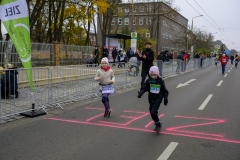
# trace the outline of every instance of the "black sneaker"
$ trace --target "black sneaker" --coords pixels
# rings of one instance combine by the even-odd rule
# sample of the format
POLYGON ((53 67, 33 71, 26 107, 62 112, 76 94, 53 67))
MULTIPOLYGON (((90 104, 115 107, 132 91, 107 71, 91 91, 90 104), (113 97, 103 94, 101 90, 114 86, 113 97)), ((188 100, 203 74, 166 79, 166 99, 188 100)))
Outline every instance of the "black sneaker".
POLYGON ((107 112, 107 118, 110 118, 111 114, 111 110, 110 108, 107 112))
POLYGON ((156 125, 156 126, 154 130, 155 130, 157 134, 159 134, 161 130, 162 123, 158 123, 154 125, 156 125))
POLYGON ((108 110, 105 110, 104 117, 107 117, 108 115, 108 110))

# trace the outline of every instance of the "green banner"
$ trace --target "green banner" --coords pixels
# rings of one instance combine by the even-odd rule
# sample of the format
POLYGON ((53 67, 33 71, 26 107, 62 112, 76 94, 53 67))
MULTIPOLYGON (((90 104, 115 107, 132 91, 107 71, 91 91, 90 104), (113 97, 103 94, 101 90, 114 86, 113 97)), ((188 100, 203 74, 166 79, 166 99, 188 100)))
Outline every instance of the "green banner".
POLYGON ((217 53, 218 49, 216 48, 214 48, 214 53, 217 53))
MULTIPOLYGON (((28 6, 27 5, 26 0, 3 0, 0 4, 0 20, 1 18, 3 24, 8 32, 21 60, 22 64, 23 64, 24 68, 32 68, 31 55, 30 33, 29 24, 28 6)), ((26 69, 27 77, 30 85, 31 91, 33 93, 32 69, 26 69)))

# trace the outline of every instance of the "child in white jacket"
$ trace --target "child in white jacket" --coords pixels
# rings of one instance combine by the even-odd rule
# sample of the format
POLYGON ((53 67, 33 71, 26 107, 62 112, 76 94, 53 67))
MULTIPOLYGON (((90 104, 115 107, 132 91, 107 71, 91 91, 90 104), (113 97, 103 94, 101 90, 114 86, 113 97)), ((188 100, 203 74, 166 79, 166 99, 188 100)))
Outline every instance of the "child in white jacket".
POLYGON ((105 117, 109 118, 111 113, 110 105, 109 104, 109 96, 111 92, 112 94, 114 90, 112 86, 112 85, 115 81, 115 77, 113 73, 113 71, 109 66, 108 60, 105 56, 101 61, 101 68, 98 70, 97 71, 95 78, 96 81, 99 81, 100 86, 100 90, 102 94, 102 103, 103 103, 105 107, 105 111, 104 116, 105 117))

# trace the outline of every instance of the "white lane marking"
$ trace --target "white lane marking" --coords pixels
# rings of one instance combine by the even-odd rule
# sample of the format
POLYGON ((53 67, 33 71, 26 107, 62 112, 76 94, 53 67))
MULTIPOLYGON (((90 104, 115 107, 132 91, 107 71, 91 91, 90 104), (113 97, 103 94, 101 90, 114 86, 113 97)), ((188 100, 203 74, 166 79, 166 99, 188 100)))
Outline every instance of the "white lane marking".
POLYGON ((190 83, 196 80, 197 79, 192 79, 182 84, 181 83, 175 88, 178 88, 189 85, 189 83, 190 83))
POLYGON ((176 142, 171 142, 168 146, 160 156, 157 160, 167 160, 177 146, 179 144, 176 142))
POLYGON ((198 109, 199 110, 203 110, 210 100, 212 98, 213 94, 210 94, 202 104, 198 109))
POLYGON ((221 86, 221 85, 223 81, 222 79, 218 84, 217 86, 221 86))
POLYGON ((227 74, 223 77, 227 77, 228 74, 227 74))
POLYGON ((232 70, 227 71, 230 72, 232 70))

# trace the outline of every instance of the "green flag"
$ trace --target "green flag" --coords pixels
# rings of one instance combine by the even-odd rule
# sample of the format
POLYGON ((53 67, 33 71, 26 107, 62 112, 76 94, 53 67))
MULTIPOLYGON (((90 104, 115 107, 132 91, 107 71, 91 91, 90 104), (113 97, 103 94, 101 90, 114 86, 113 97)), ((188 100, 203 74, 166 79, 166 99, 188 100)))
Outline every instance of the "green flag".
MULTIPOLYGON (((26 1, 27 0, 3 0, 0 4, 0 20, 1 18, 3 24, 8 32, 21 60, 24 67, 25 68, 32 68, 31 55, 30 33, 29 26, 29 22, 28 7, 26 1)), ((27 76, 30 86, 32 94, 33 92, 32 69, 26 69, 27 76)))

